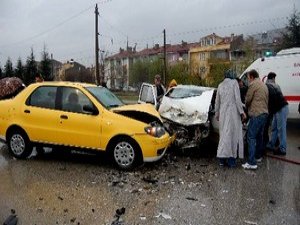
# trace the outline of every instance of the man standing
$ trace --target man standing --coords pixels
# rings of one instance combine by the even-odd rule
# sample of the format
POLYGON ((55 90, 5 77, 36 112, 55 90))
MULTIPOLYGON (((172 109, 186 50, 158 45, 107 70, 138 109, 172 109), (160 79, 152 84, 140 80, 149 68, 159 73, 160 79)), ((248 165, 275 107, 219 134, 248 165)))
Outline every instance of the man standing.
POLYGON ((158 75, 155 75, 154 83, 155 83, 156 91, 157 107, 156 105, 157 109, 158 109, 160 105, 160 102, 165 93, 165 89, 161 83, 161 76, 157 74, 158 75))
POLYGON ((263 142, 263 133, 268 114, 268 90, 266 85, 259 79, 259 75, 256 70, 252 70, 247 73, 249 83, 249 87, 246 96, 245 102, 248 109, 249 120, 248 129, 247 142, 248 140, 248 161, 241 166, 245 169, 253 169, 253 170, 257 169, 256 158, 259 162, 262 156, 263 142))
POLYGON ((161 83, 161 76, 157 74, 156 76, 155 74, 155 77, 154 82, 156 87, 157 93, 157 99, 163 98, 161 97, 164 95, 165 91, 163 85, 161 83))
POLYGON ((278 84, 275 83, 275 80, 276 74, 272 72, 268 74, 268 80, 267 85, 269 90, 269 94, 271 94, 272 92, 273 97, 273 101, 269 102, 269 111, 272 111, 273 114, 272 129, 271 139, 267 145, 267 148, 273 150, 274 154, 279 155, 286 155, 287 142, 286 141, 286 126, 288 111, 288 104, 284 97, 278 84), (275 146, 277 138, 279 139, 279 149, 275 150, 275 146))
POLYGON ((241 100, 244 105, 245 103, 245 97, 247 92, 247 88, 244 84, 244 83, 241 79, 237 77, 236 79, 238 83, 240 90, 241 100))

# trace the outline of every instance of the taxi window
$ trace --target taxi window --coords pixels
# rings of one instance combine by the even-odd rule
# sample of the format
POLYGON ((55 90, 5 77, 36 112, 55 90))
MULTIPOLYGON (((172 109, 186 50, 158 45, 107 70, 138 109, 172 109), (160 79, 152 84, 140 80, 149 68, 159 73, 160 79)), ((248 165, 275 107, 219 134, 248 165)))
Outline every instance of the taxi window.
POLYGON ((71 112, 80 113, 85 113, 83 109, 83 106, 87 105, 91 107, 93 107, 93 105, 92 103, 86 95, 76 88, 66 87, 63 88, 62 97, 62 110, 71 112))
POLYGON ((27 101, 27 105, 39 107, 44 108, 55 109, 55 101, 56 97, 57 87, 47 86, 41 86, 43 87, 39 87, 32 93, 27 101))

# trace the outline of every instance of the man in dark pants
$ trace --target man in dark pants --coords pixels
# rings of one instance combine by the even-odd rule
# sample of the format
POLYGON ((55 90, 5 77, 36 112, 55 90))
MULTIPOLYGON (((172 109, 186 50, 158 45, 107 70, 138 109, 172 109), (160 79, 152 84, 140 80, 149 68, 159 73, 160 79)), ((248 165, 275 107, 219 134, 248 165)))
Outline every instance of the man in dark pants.
POLYGON ((241 166, 245 169, 250 169, 254 170, 257 169, 256 157, 260 161, 262 156, 263 142, 263 132, 265 124, 267 119, 268 113, 268 90, 266 85, 259 79, 259 75, 256 70, 252 70, 248 72, 248 77, 249 85, 245 100, 246 106, 248 109, 249 120, 248 129, 247 139, 248 145, 248 159, 246 163, 241 166))
POLYGON ((165 90, 162 84, 161 83, 161 76, 157 74, 156 76, 155 74, 154 84, 155 82, 156 89, 156 93, 157 105, 157 109, 159 108, 161 100, 165 93, 165 90))

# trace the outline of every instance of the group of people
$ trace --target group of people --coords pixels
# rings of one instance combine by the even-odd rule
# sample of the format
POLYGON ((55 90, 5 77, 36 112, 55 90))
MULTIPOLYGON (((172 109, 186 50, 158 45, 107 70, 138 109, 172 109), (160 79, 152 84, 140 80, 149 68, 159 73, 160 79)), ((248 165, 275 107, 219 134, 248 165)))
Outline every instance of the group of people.
POLYGON ((275 82, 276 73, 270 72, 268 75, 268 79, 265 85, 259 78, 259 74, 255 69, 248 72, 247 77, 249 84, 248 89, 242 86, 242 80, 236 80, 236 74, 231 70, 225 72, 225 77, 218 87, 215 105, 216 117, 219 122, 219 130, 220 136, 217 154, 221 166, 236 167, 236 158, 244 158, 243 123, 248 122, 247 136, 248 152, 247 162, 241 166, 245 169, 257 170, 257 163, 261 162, 264 151, 267 148, 271 150, 278 155, 285 155, 287 146, 286 139, 286 125, 288 110, 288 103, 284 98, 280 88, 275 82), (268 131, 272 121, 271 137, 269 141, 268 137, 268 131), (279 146, 276 146, 277 140, 279 140, 279 146))

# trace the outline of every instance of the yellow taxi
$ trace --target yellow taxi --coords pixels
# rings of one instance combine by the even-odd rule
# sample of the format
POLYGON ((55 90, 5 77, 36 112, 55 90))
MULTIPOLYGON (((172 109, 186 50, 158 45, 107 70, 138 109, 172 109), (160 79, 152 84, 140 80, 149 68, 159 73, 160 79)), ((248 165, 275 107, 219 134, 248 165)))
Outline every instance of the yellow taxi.
POLYGON ((149 104, 142 104, 126 105, 116 96, 106 88, 90 84, 67 82, 44 82, 30 85, 13 98, 4 100, 0 100, 0 139, 6 141, 10 152, 17 158, 27 158, 32 152, 34 146, 48 146, 53 147, 58 146, 73 149, 103 151, 107 152, 114 163, 120 168, 125 169, 129 169, 143 162, 151 162, 156 161, 163 157, 167 148, 171 143, 173 138, 165 131, 160 116, 153 106, 149 104))

